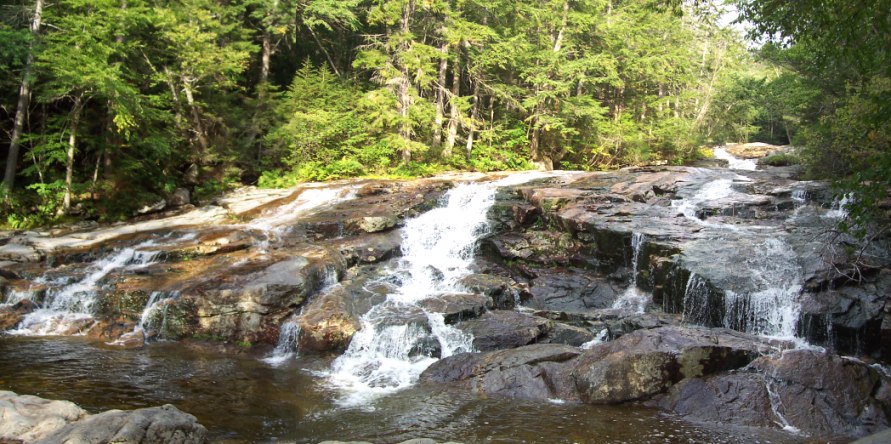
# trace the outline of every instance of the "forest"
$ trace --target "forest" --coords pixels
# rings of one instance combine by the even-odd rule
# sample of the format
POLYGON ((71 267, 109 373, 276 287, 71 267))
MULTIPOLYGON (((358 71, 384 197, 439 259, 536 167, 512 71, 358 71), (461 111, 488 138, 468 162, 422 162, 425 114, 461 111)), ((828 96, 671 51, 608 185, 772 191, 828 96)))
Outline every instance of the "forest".
POLYGON ((598 170, 649 164, 681 164, 710 155, 707 147, 729 142, 757 141, 798 146, 794 154, 775 161, 802 164, 807 178, 836 180, 840 194, 855 191, 858 197, 851 209, 854 218, 874 218, 891 182, 891 132, 891 10, 885 1, 677 0, 4 0, 0 4, 0 126, 6 154, 0 224, 13 229, 84 219, 111 221, 133 216, 135 210, 185 188, 197 202, 243 184, 273 187, 352 177, 418 177, 453 170, 491 171, 540 168, 598 170))

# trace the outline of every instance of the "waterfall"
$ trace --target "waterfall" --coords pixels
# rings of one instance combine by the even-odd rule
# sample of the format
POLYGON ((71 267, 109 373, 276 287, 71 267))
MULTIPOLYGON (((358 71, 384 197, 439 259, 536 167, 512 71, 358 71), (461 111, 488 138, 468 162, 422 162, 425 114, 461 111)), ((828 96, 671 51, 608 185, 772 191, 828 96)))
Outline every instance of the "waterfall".
POLYGON ((532 173, 515 175, 492 183, 459 185, 444 194, 441 206, 406 222, 403 232, 403 256, 395 272, 398 284, 384 302, 374 307, 361 318, 361 328, 355 335, 345 353, 335 360, 328 375, 329 382, 346 394, 338 403, 345 405, 358 405, 414 384, 422 371, 439 358, 472 350, 472 337, 445 323, 442 314, 428 312, 419 306, 418 302, 441 295, 461 291, 457 280, 469 274, 478 239, 488 232, 487 212, 494 202, 497 187, 523 183, 544 175, 532 173))
POLYGON ((99 282, 116 270, 124 268, 131 271, 146 267, 156 261, 161 255, 161 251, 144 251, 139 249, 155 246, 155 242, 148 241, 131 248, 125 248, 113 251, 105 257, 93 263, 86 271, 85 275, 81 280, 57 289, 48 289, 44 303, 39 309, 27 315, 15 330, 9 331, 10 334, 29 335, 61 335, 71 333, 71 329, 78 330, 77 326, 91 320, 95 304, 98 300, 99 282))
POLYGON ((753 255, 744 257, 739 266, 749 271, 752 280, 756 285, 756 289, 745 294, 740 294, 729 290, 725 291, 725 327, 733 326, 754 334, 785 339, 795 339, 797 326, 801 309, 799 298, 802 288, 799 282, 801 274, 796 260, 794 251, 788 243, 778 238, 768 238, 754 244, 753 255))
POLYGON ((634 232, 631 239, 633 254, 632 252, 631 281, 629 286, 623 293, 614 303, 612 308, 632 310, 638 313, 644 313, 649 302, 650 296, 637 288, 639 259, 642 248, 645 243, 645 234, 634 232))
POLYGON ((751 159, 740 159, 727 152, 724 147, 718 147, 714 149, 714 157, 718 159, 728 161, 728 166, 730 169, 745 170, 753 171, 757 169, 757 162, 751 159))
POLYGON ((144 332, 147 341, 150 336, 159 336, 163 330, 166 319, 166 311, 170 301, 172 301, 180 296, 180 292, 168 292, 156 291, 151 293, 137 325, 134 330, 144 332))
POLYGON ((825 217, 833 219, 845 219, 848 215, 848 206, 853 203, 854 197, 852 193, 847 193, 842 196, 833 203, 829 211, 825 212, 825 217))

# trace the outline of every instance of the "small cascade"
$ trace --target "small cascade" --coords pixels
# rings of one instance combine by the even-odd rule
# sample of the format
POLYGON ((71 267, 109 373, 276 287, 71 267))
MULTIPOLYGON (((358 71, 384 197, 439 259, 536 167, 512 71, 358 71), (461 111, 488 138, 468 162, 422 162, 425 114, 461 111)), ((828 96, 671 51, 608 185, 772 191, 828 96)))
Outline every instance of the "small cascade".
POLYGON ((278 366, 292 358, 297 356, 298 342, 300 331, 300 326, 298 320, 300 315, 295 315, 286 320, 280 327, 279 338, 275 347, 270 355, 262 360, 267 363, 274 366, 278 366))
POLYGON ((180 296, 180 292, 165 292, 157 291, 151 293, 137 325, 134 330, 143 332, 147 340, 151 337, 160 337, 164 329, 164 324, 166 321, 166 312, 170 302, 176 299, 180 296))
POLYGON ((716 201, 732 196, 737 193, 732 188, 734 180, 743 180, 742 176, 738 176, 734 179, 718 179, 710 181, 705 184, 692 196, 672 201, 671 206, 676 209, 688 219, 695 222, 700 225, 720 229, 738 230, 738 227, 731 225, 715 223, 700 218, 698 213, 704 205, 716 201))
POLYGON ((685 288, 683 300, 683 315, 685 322, 697 324, 710 324, 710 290, 707 281, 695 273, 691 273, 689 277, 685 288))
MULTIPOLYGON (((305 303, 300 309, 298 313, 289 318, 280 326, 279 337, 276 345, 270 355, 262 360, 270 365, 277 366, 298 355, 298 347, 299 337, 301 330, 299 321, 306 306, 305 303)), ((325 270, 325 275, 323 279, 321 293, 323 294, 334 286, 338 284, 338 278, 337 269, 333 266, 328 265, 325 270)))
POLYGON ((832 219, 844 219, 848 217, 848 207, 854 200, 853 194, 849 193, 844 195, 839 199, 834 202, 829 210, 825 213, 825 217, 832 219))
POLYGON ((579 347, 585 350, 588 350, 592 348, 596 345, 600 344, 607 341, 609 336, 609 331, 606 329, 602 329, 596 336, 595 338, 590 341, 584 343, 579 347))
POLYGON ((337 188, 311 188, 303 190, 298 197, 291 202, 267 212, 248 223, 245 228, 259 231, 265 234, 266 238, 259 246, 261 250, 268 250, 269 242, 279 238, 290 229, 292 224, 301 216, 312 210, 325 206, 332 206, 356 197, 356 186, 337 188))
POLYGON ((632 253, 631 275, 632 275, 630 285, 614 303, 612 308, 617 309, 621 309, 632 310, 638 313, 644 313, 650 300, 650 296, 637 288, 638 277, 639 259, 642 248, 645 243, 645 235, 642 233, 632 233, 631 239, 633 254, 632 253))
POLYGON ((494 202, 497 187, 523 183, 543 175, 532 173, 512 176, 492 183, 459 185, 444 194, 441 206, 408 221, 403 229, 402 258, 395 273, 397 286, 384 302, 375 306, 361 318, 361 328, 354 336, 346 352, 333 363, 328 379, 332 385, 343 390, 346 395, 339 402, 343 405, 359 405, 414 384, 423 370, 440 358, 472 350, 472 337, 445 323, 443 315, 426 311, 417 303, 441 295, 460 291, 458 280, 469 274, 478 239, 488 231, 487 212, 494 202))
POLYGON ((79 330, 78 326, 92 319, 92 315, 99 291, 99 282, 116 270, 123 269, 131 271, 146 267, 155 262, 163 254, 158 251, 146 251, 141 249, 155 246, 154 242, 148 241, 131 248, 116 250, 104 258, 93 263, 87 270, 86 274, 81 280, 57 289, 48 289, 45 300, 41 308, 27 315, 16 329, 8 332, 12 334, 29 335, 59 335, 70 334, 79 330))
POLYGON ((749 159, 741 159, 732 155, 723 147, 718 147, 714 149, 714 157, 718 159, 728 161, 728 167, 731 169, 753 171, 757 169, 757 164, 755 160, 749 159))
POLYGON ((36 292, 29 289, 27 290, 10 290, 5 296, 5 300, 0 306, 8 306, 16 304, 24 300, 28 300, 35 301, 36 292))
POLYGON ((801 273, 792 249, 786 242, 778 238, 768 238, 754 245, 753 254, 744 258, 739 265, 750 272, 751 279, 756 283, 756 290, 743 295, 729 290, 725 291, 725 327, 735 328, 763 336, 794 340, 801 309, 799 298, 802 291, 800 280, 801 273))

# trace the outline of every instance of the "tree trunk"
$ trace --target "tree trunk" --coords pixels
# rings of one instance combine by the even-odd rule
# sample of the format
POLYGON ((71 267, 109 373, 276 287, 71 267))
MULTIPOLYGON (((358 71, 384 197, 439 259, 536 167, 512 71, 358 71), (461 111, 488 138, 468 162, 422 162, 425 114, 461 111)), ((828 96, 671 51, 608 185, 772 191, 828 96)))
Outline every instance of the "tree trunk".
POLYGON ((473 84, 473 103, 472 105, 468 131, 466 147, 466 158, 470 160, 474 141, 474 135, 476 124, 478 117, 478 112, 480 99, 479 94, 479 80, 472 80, 473 84))
POLYGON ((32 38, 30 43, 20 88, 13 128, 3 182, 3 186, 7 193, 11 192, 13 188, 17 169, 20 146, 20 141, 24 126, 25 117, 30 106, 31 90, 31 69, 34 59, 33 48, 34 42, 39 35, 44 1, 36 0, 30 30, 32 38))
POLYGON ((187 101, 195 128, 194 130, 199 143, 200 154, 206 153, 209 147, 209 143, 207 137, 199 111, 195 103, 192 90, 190 86, 186 80, 182 78, 183 82, 183 88, 187 101))
POLYGON ((73 180, 74 158, 76 148, 77 132, 83 106, 83 95, 82 93, 74 97, 74 102, 71 113, 69 124, 69 137, 67 154, 66 159, 66 164, 65 187, 63 199, 63 209, 67 214, 71 207, 71 191, 73 180))
POLYGON ((437 89, 436 90, 436 110, 434 132, 432 145, 434 149, 440 149, 442 142, 442 129, 444 117, 445 100, 448 94, 445 87, 448 64, 448 43, 445 43, 440 47, 441 57, 439 68, 437 89))
MULTIPOLYGON (((407 163, 411 161, 411 151, 408 145, 412 138, 412 132, 410 118, 410 108, 412 100, 410 93, 410 74, 407 67, 403 62, 398 63, 402 79, 398 83, 396 92, 400 118, 400 126, 399 133, 406 144, 402 151, 402 162, 407 163)), ((400 46, 400 52, 406 52, 410 50, 410 43, 406 40, 410 32, 411 16, 413 14, 414 4, 414 0, 409 0, 405 5, 400 23, 400 30, 403 35, 403 42, 400 46)))
POLYGON ((442 154, 443 158, 447 158, 451 156, 454 147, 456 143, 459 120, 459 110, 457 100, 460 94, 461 70, 458 60, 456 60, 453 66, 453 76, 451 88, 451 92, 449 96, 450 110, 450 117, 448 127, 447 142, 442 154))

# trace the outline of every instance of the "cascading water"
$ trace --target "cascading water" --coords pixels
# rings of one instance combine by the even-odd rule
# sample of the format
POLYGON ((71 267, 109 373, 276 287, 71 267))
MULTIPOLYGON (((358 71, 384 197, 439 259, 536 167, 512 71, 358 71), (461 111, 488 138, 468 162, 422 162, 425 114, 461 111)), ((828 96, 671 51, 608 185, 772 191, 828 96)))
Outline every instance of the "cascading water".
POLYGON ((614 303, 612 308, 617 309, 621 309, 632 310, 638 313, 644 313, 651 297, 637 288, 639 259, 642 248, 645 243, 645 235, 642 233, 633 233, 631 238, 632 246, 631 282, 628 288, 619 297, 614 303))
POLYGON ((270 242, 280 237, 290 228, 289 224, 294 222, 299 217, 314 209, 324 206, 331 206, 341 202, 353 199, 356 195, 356 186, 351 186, 336 188, 312 188, 306 189, 293 201, 277 208, 254 219, 246 225, 247 229, 257 230, 265 234, 266 239, 259 244, 260 249, 265 251, 268 247, 270 242))
POLYGON ((23 335, 58 335, 70 333, 73 326, 91 319, 98 294, 100 281, 116 270, 124 268, 131 271, 143 268, 155 262, 162 253, 158 251, 146 251, 140 250, 157 245, 152 241, 148 241, 131 248, 116 250, 104 258, 93 263, 87 270, 86 274, 81 280, 58 289, 49 289, 43 304, 39 309, 25 316, 17 329, 8 333, 23 335))
MULTIPOLYGON (((711 201, 732 197, 736 193, 732 188, 733 182, 746 179, 738 176, 733 179, 720 179, 709 181, 690 197, 672 202, 672 206, 679 209, 688 218, 704 226, 717 230, 716 236, 709 240, 711 244, 723 242, 727 237, 742 236, 756 246, 737 258, 738 262, 726 266, 738 270, 746 270, 745 288, 723 288, 724 298, 723 323, 725 327, 737 329, 760 335, 794 340, 800 311, 801 271, 791 247, 784 239, 784 233, 779 232, 772 234, 757 227, 742 228, 738 226, 699 220, 697 216, 701 206, 711 201)), ((711 292, 704 277, 693 273, 689 278, 685 292, 685 320, 697 323, 713 323, 715 314, 708 305, 712 303, 711 292)))
POLYGON ((483 184, 462 184, 448 191, 443 198, 443 205, 407 222, 403 231, 403 256, 396 272, 398 285, 384 302, 375 306, 361 318, 361 329, 353 338, 346 352, 336 360, 327 376, 331 384, 347 393, 339 402, 343 405, 357 405, 412 385, 424 369, 441 357, 472 350, 472 337, 446 324, 442 314, 429 312, 419 306, 419 302, 442 295, 462 291, 456 282, 469 273, 478 240, 488 229, 487 213, 493 203, 497 187, 524 183, 542 175, 538 174, 521 174, 499 181, 483 184))
POLYGON ((150 336, 156 336, 162 332, 164 328, 164 323, 166 320, 166 310, 170 302, 176 299, 180 296, 180 292, 166 292, 156 291, 151 293, 137 325, 134 330, 144 332, 146 339, 150 336))
POLYGON ((785 339, 795 339, 797 324, 801 309, 799 299, 802 289, 800 282, 801 274, 792 249, 786 242, 778 238, 768 238, 756 244, 753 254, 742 260, 740 266, 750 271, 750 276, 758 288, 747 294, 738 294, 730 290, 725 290, 725 326, 738 328, 754 334, 785 339))
POLYGON ((751 159, 741 159, 731 154, 723 147, 718 147, 714 149, 714 157, 718 159, 728 161, 728 166, 730 169, 745 170, 753 171, 757 169, 757 162, 751 159))
MULTIPOLYGON (((279 337, 276 345, 272 352, 263 361, 273 366, 277 366, 298 355, 298 345, 301 329, 299 321, 303 314, 306 304, 299 309, 299 312, 289 317, 279 328, 279 337)), ((336 268, 332 266, 328 266, 323 280, 321 294, 332 290, 332 288, 338 285, 338 276, 336 268)))

